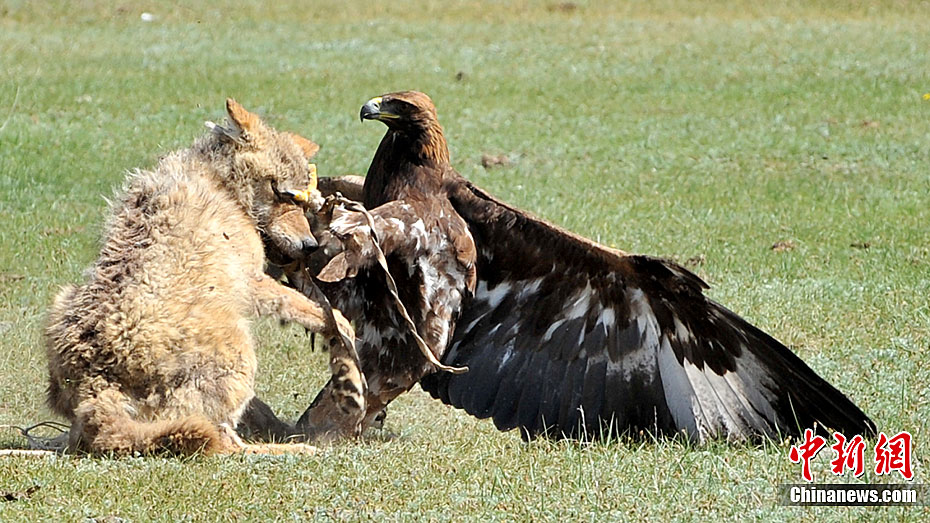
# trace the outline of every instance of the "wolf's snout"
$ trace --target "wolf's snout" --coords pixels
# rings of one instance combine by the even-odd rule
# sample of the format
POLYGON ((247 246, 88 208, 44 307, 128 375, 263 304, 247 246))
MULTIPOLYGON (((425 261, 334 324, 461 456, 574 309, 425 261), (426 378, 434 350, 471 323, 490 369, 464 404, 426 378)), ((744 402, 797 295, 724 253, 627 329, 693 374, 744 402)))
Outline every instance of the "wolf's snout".
POLYGON ((318 249, 319 245, 316 239, 312 236, 307 236, 302 239, 300 248, 302 255, 307 256, 313 253, 318 249))

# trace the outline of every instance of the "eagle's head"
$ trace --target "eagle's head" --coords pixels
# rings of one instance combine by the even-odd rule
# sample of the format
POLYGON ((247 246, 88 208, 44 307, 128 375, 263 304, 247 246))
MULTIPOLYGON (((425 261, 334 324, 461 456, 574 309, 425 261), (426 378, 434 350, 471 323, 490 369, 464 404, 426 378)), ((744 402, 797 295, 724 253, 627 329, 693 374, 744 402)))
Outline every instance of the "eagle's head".
POLYGON ((363 105, 360 112, 360 120, 378 120, 384 123, 391 129, 409 132, 426 130, 431 127, 438 124, 436 109, 431 99, 426 94, 416 91, 403 91, 386 94, 373 98, 363 105))
POLYGON ((414 187, 420 192, 427 190, 437 194, 441 190, 442 178, 450 162, 449 150, 432 101, 426 94, 415 91, 403 91, 386 94, 373 98, 363 105, 360 112, 360 120, 379 120, 388 127, 369 168, 364 187, 364 204, 371 208, 392 200, 406 197, 414 187))

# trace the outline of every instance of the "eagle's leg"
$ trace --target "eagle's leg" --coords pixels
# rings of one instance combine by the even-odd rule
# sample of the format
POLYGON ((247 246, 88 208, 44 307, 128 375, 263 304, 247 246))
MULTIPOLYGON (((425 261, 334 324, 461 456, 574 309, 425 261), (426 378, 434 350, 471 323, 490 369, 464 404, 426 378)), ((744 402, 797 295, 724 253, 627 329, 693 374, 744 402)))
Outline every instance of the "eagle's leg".
MULTIPOLYGON (((363 376, 354 361, 350 358, 337 354, 332 357, 330 363, 332 375, 329 381, 298 420, 296 425, 291 425, 277 417, 269 406, 257 397, 253 397, 242 416, 236 429, 240 436, 248 440, 259 441, 290 441, 297 440, 320 444, 333 442, 346 438, 355 438, 361 433, 366 412, 366 388, 363 376)), ((374 415, 372 423, 377 423, 374 415)), ((383 411, 380 418, 383 422, 383 411)))
POLYGON ((366 386, 364 377, 353 359, 344 355, 333 354, 330 364, 333 372, 332 377, 297 421, 296 428, 308 441, 319 443, 328 443, 344 438, 355 438, 361 434, 363 427, 363 418, 366 412, 366 386))
MULTIPOLYGON (((297 440, 321 444, 334 442, 341 439, 358 437, 366 425, 362 425, 366 415, 366 384, 363 376, 354 360, 335 350, 330 362, 332 377, 293 426, 277 417, 269 406, 256 396, 250 401, 237 427, 238 434, 247 440, 268 441, 290 441, 297 440)), ((383 411, 380 418, 383 422, 383 411)))
POLYGON ((294 429, 298 438, 315 443, 328 443, 339 439, 357 437, 361 432, 361 422, 365 412, 367 385, 361 371, 354 345, 355 333, 351 324, 338 309, 332 308, 328 300, 314 283, 301 263, 285 269, 288 282, 297 291, 320 305, 327 323, 333 327, 328 334, 332 335, 329 345, 331 378, 298 420, 294 429))

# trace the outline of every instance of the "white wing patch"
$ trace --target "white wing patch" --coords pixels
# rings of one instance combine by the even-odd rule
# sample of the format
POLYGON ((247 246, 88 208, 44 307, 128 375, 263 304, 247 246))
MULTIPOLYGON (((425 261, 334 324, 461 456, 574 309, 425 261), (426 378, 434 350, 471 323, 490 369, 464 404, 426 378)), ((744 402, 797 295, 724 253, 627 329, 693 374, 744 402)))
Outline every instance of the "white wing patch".
POLYGON ((683 427, 690 437, 701 442, 723 435, 732 442, 753 433, 773 434, 763 416, 772 419, 777 419, 770 399, 763 397, 759 390, 766 390, 758 377, 765 375, 753 360, 750 352, 744 346, 735 371, 725 371, 722 375, 718 374, 707 365, 700 369, 686 358, 680 364, 668 339, 663 335, 658 352, 658 360, 667 406, 677 426, 683 427))
POLYGON ((513 356, 513 347, 512 343, 506 346, 502 356, 500 364, 497 366, 502 369, 506 364, 513 356))
POLYGON ((657 358, 666 402, 676 426, 683 427, 690 438, 699 439, 699 435, 695 415, 695 404, 694 391, 685 371, 679 363, 667 339, 663 338, 663 342, 658 352, 657 358))
POLYGON ((402 219, 396 218, 388 218, 386 221, 397 229, 400 234, 404 234, 406 230, 406 225, 402 219))
POLYGON ((694 339, 693 333, 684 325, 676 315, 673 315, 674 331, 676 337, 679 341, 684 342, 689 342, 694 339))
POLYGON ((730 385, 730 381, 726 378, 732 373, 728 371, 721 375, 715 372, 706 365, 702 374, 714 392, 721 417, 722 427, 718 427, 717 433, 707 435, 712 436, 725 434, 728 440, 738 440, 742 435, 752 432, 748 429, 754 425, 751 420, 751 409, 747 411, 747 407, 741 399, 741 393, 735 390, 730 385))
POLYGON ((358 213, 346 212, 342 212, 335 216, 329 225, 329 229, 334 233, 341 236, 351 233, 356 233, 362 236, 366 236, 370 234, 371 230, 369 226, 361 221, 358 213))
MULTIPOLYGON (((702 441, 722 435, 733 436, 747 433, 747 423, 758 429, 766 426, 744 400, 746 387, 741 385, 743 380, 732 371, 719 375, 707 365, 700 369, 686 358, 680 363, 672 347, 669 336, 662 334, 653 311, 640 290, 635 289, 629 293, 632 313, 643 344, 624 356, 624 380, 636 379, 632 371, 652 373, 657 369, 661 378, 666 403, 676 425, 683 428, 689 437, 702 441)), ((688 343, 695 341, 693 334, 677 317, 673 317, 673 329, 670 334, 677 342, 688 343)), ((611 318, 606 309, 599 315, 599 321, 606 323, 611 318)), ((751 404, 758 403, 750 399, 751 404)))
MULTIPOLYGON (((495 309, 503 300, 510 291, 511 289, 511 285, 505 282, 501 282, 487 293, 486 300, 488 303, 490 309, 495 309)), ((487 289, 486 284, 484 289, 487 289)))
POLYGON ((543 335, 542 340, 544 342, 548 342, 552 337, 554 333, 566 320, 565 319, 561 319, 552 323, 548 328, 543 335))
POLYGON ((733 390, 751 404, 747 410, 751 413, 755 424, 761 428, 770 427, 768 423, 759 418, 759 414, 770 420, 777 420, 778 416, 772 406, 776 398, 766 393, 774 385, 768 374, 759 364, 754 356, 743 346, 742 355, 736 360, 736 372, 726 373, 725 377, 733 390))
POLYGON ((415 248, 418 252, 424 245, 427 238, 427 233, 423 219, 418 219, 410 226, 411 230, 410 234, 415 243, 415 248))
POLYGON ((608 307, 602 310, 598 317, 597 324, 603 326, 607 332, 614 326, 615 322, 616 313, 613 309, 608 307))
POLYGON ((424 303, 424 308, 428 306, 433 300, 442 283, 440 277, 437 267, 424 257, 421 257, 416 261, 423 279, 423 285, 424 291, 421 299, 424 303))
POLYGON ((694 391, 694 398, 692 402, 695 407, 695 411, 700 441, 718 435, 723 424, 723 415, 718 409, 720 405, 720 401, 704 373, 686 359, 683 362, 684 371, 694 391))
POLYGON ((628 382, 633 379, 632 373, 635 369, 638 373, 654 374, 656 370, 656 356, 659 346, 659 329, 658 322, 651 308, 640 289, 632 289, 630 293, 631 315, 636 319, 637 329, 643 342, 640 346, 626 354, 623 359, 624 363, 624 379, 628 382))
POLYGON ((526 281, 522 284, 518 294, 518 301, 523 301, 531 295, 536 293, 539 289, 544 278, 538 278, 526 281))
POLYGON ((589 283, 586 283, 585 288, 580 291, 575 298, 572 305, 566 313, 565 318, 569 320, 580 318, 588 313, 593 294, 593 290, 589 283))

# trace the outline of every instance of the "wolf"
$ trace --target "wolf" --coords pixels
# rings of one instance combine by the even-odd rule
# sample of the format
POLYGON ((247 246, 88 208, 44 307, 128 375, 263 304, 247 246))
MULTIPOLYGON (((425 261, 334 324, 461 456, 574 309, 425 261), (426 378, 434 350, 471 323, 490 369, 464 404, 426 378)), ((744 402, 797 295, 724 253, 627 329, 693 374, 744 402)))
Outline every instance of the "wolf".
POLYGON ((68 451, 121 454, 162 452, 185 454, 312 452, 312 446, 300 444, 246 445, 233 431, 254 393, 256 358, 249 320, 258 315, 271 315, 300 324, 310 331, 331 335, 351 327, 342 315, 265 275, 265 242, 288 257, 300 258, 317 247, 301 206, 314 196, 315 168, 308 162, 320 147, 300 135, 276 131, 232 99, 227 100, 228 125, 207 124, 210 131, 188 148, 166 155, 153 169, 131 172, 106 224, 101 252, 81 285, 63 287, 48 312, 45 338, 49 372, 48 405, 71 422, 68 451))

